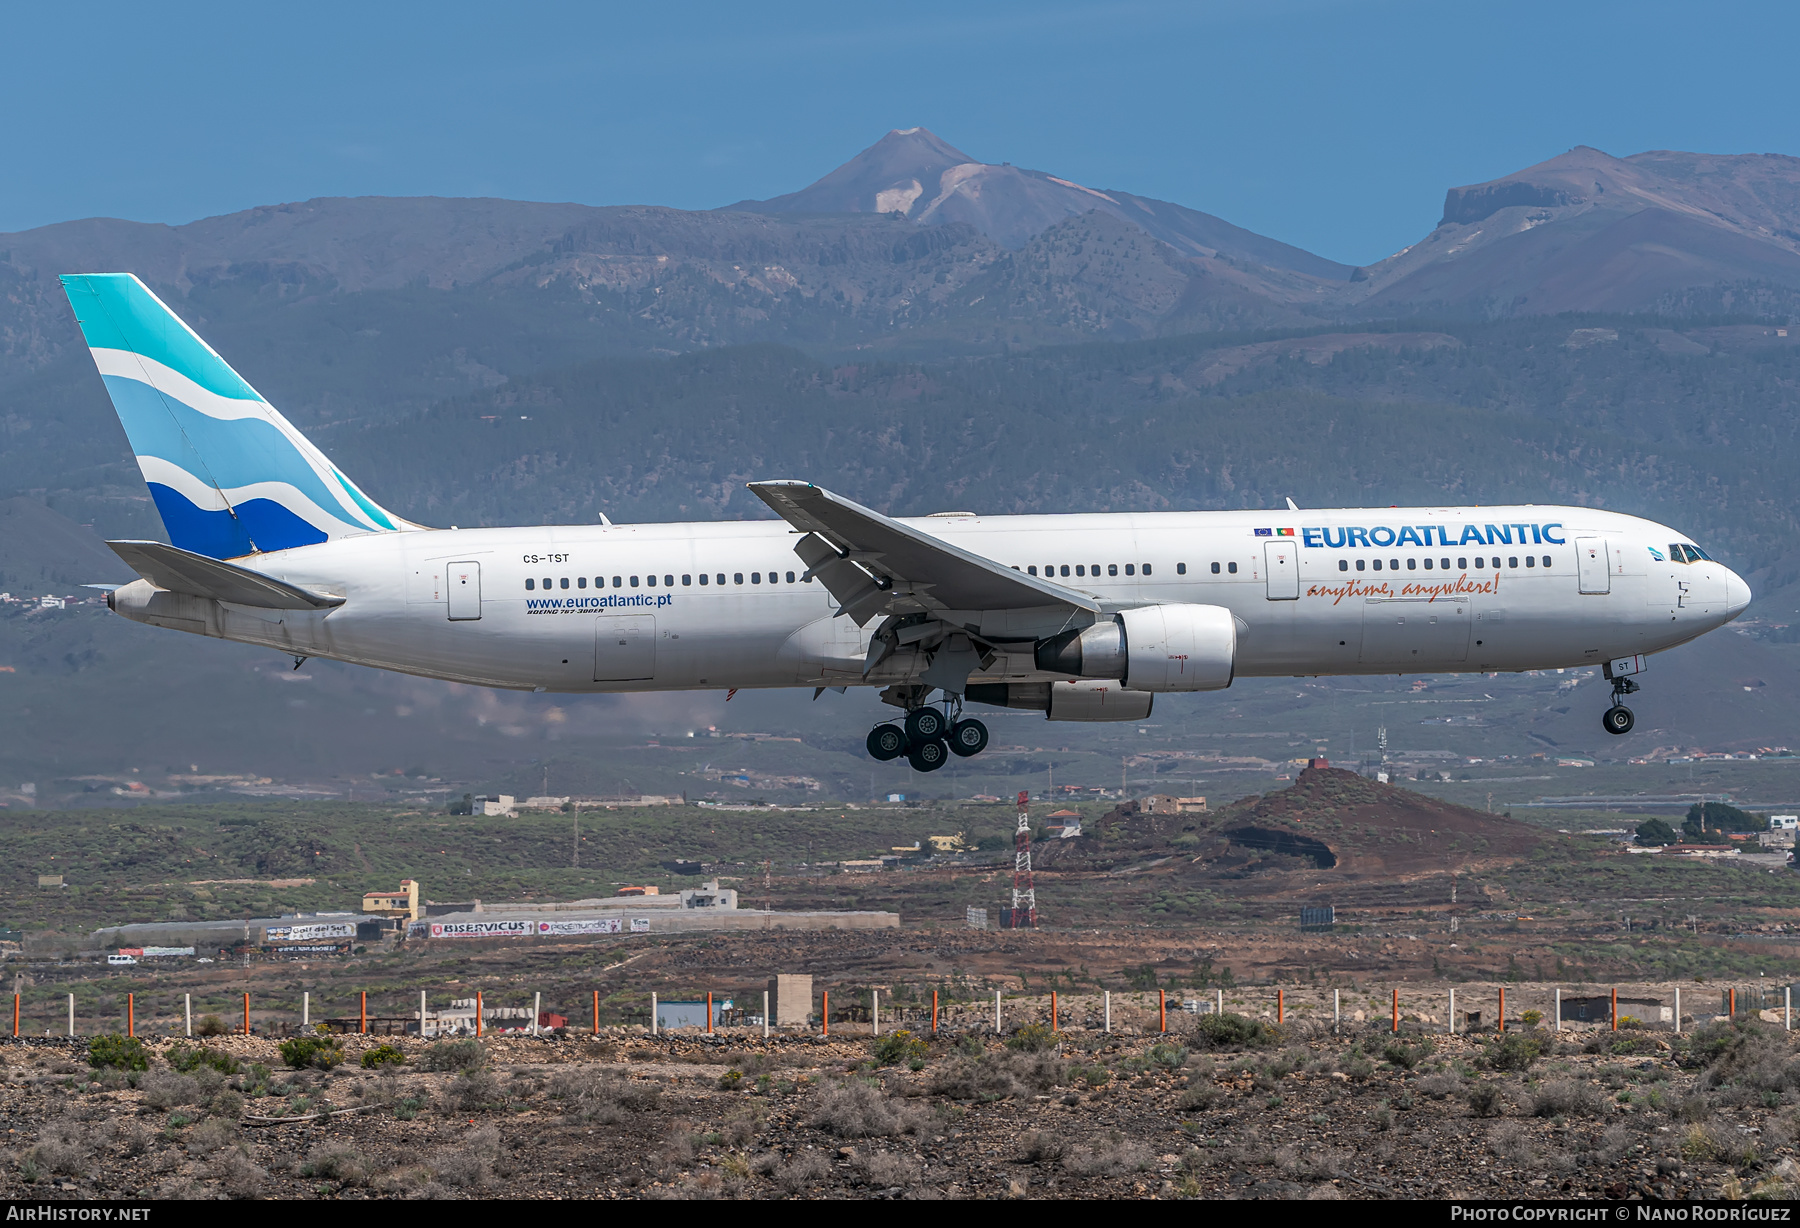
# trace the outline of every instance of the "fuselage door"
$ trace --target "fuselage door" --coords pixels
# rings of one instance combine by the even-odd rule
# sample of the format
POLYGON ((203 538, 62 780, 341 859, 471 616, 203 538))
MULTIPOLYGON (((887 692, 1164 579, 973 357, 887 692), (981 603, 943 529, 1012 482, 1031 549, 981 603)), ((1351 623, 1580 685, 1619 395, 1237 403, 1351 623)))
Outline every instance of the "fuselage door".
POLYGON ((450 621, 480 620, 481 616, 481 582, 479 561, 452 561, 447 566, 447 616, 450 621))
POLYGON ((648 680, 655 677, 656 618, 652 615, 632 615, 628 616, 603 616, 596 619, 594 680, 599 682, 648 680))
POLYGON ((1299 596, 1299 578, 1297 560, 1298 543, 1296 539, 1288 538, 1265 542, 1265 556, 1266 592, 1269 600, 1296 600, 1299 596))
POLYGON ((1579 591, 1583 594, 1608 594, 1610 590, 1610 559, 1606 540, 1598 537, 1583 537, 1576 539, 1579 579, 1579 591))

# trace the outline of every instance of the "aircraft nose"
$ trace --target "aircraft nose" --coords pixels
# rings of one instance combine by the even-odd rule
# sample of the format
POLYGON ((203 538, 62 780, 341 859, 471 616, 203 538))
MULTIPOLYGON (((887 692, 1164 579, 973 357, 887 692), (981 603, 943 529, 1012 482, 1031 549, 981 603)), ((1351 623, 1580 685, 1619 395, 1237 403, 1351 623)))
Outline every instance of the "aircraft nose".
POLYGON ((1737 617, 1749 605, 1752 594, 1747 583, 1735 572, 1727 571, 1727 620, 1737 617))

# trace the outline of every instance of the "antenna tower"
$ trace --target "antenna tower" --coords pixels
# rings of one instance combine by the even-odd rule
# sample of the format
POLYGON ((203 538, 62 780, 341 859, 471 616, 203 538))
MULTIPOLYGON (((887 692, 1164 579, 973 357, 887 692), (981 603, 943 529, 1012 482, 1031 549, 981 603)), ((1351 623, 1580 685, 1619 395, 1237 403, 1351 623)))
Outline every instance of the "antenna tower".
POLYGON ((1015 868, 1010 916, 1011 928, 1035 928, 1036 920, 1035 892, 1031 860, 1030 835, 1028 811, 1028 791, 1017 794, 1018 820, 1015 836, 1015 868))

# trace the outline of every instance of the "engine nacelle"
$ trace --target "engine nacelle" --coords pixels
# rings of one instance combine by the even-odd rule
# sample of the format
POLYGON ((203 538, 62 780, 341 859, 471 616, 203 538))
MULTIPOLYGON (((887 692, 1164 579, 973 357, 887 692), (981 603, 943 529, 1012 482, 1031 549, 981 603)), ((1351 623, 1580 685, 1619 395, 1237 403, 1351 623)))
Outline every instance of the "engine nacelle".
POLYGON ((1186 692, 1224 689, 1231 685, 1235 668, 1236 622, 1228 609, 1214 605, 1171 603, 1128 609, 1116 616, 1126 644, 1127 668, 1123 676, 1125 684, 1137 692, 1186 692))
POLYGON ((1036 683, 970 684, 964 697, 969 701, 1003 707, 1044 711, 1048 720, 1095 722, 1144 720, 1152 712, 1153 696, 1146 692, 1127 689, 1118 681, 1081 679, 1073 682, 1036 683))

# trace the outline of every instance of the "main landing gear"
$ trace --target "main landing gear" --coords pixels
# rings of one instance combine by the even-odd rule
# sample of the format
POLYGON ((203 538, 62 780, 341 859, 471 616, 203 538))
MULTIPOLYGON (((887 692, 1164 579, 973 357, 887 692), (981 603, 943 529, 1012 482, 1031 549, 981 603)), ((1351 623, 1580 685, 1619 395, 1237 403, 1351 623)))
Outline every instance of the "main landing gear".
POLYGON ((1639 687, 1631 678, 1622 676, 1613 678, 1613 704, 1602 716, 1602 725, 1609 734, 1622 735, 1629 733, 1634 726, 1635 718, 1631 710, 1622 703, 1622 697, 1637 691, 1639 687))
POLYGON ((977 719, 955 718, 935 707, 919 706, 909 710, 901 723, 882 723, 869 733, 866 744, 870 756, 879 761, 889 761, 904 755, 913 769, 920 772, 931 772, 943 767, 951 754, 964 758, 980 753, 989 743, 987 727, 977 719))

